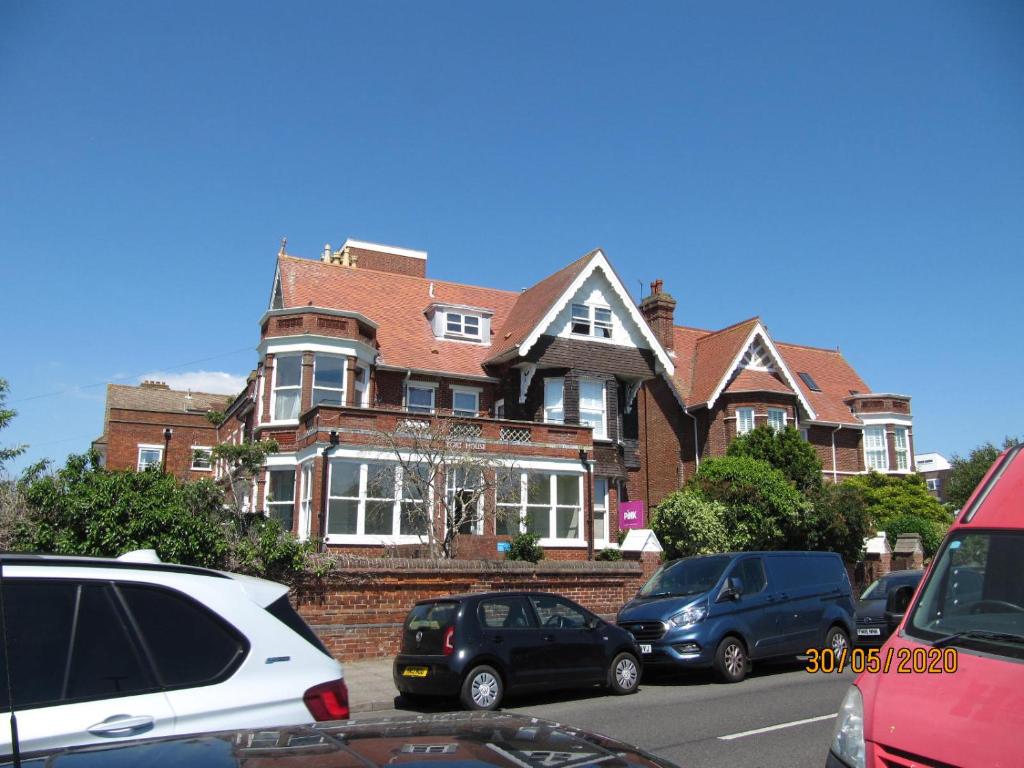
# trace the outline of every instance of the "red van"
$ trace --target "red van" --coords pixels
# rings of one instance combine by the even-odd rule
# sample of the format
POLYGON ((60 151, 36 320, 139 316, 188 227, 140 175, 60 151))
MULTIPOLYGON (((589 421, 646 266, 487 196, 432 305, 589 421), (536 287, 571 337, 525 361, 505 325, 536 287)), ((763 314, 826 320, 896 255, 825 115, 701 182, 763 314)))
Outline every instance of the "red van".
POLYGON ((970 498, 944 540, 918 590, 906 586, 889 595, 886 609, 897 628, 873 661, 880 671, 862 673, 847 692, 839 711, 834 738, 827 761, 828 768, 924 768, 944 766, 998 768, 1024 765, 1024 444, 1002 453, 970 498))

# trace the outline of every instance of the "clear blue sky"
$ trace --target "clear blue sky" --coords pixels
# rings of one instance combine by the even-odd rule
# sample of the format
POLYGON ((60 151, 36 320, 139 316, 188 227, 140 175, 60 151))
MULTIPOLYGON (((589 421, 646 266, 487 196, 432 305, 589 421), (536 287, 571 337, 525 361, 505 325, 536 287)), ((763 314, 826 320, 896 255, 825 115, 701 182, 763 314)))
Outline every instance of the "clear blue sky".
POLYGON ((1024 343, 1020 340, 1024 247, 1024 2, 710 3, 423 3, 3 2, 0 6, 0 243, 4 354, 0 369, 19 415, 0 442, 32 444, 24 461, 82 450, 101 432, 103 387, 89 385, 151 372, 243 375, 254 365, 258 318, 266 306, 279 239, 287 235, 291 254, 309 256, 351 237, 429 250, 431 276, 505 288, 525 287, 596 245, 604 248, 633 290, 659 276, 678 300, 677 323, 716 328, 759 313, 779 340, 840 348, 873 389, 912 394, 917 449, 953 453, 1024 430, 1024 343))

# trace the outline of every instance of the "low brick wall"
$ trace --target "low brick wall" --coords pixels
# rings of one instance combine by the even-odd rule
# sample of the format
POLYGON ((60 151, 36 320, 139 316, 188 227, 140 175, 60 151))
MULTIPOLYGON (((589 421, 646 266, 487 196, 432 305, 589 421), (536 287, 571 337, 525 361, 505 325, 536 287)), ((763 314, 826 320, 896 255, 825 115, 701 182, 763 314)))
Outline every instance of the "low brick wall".
POLYGON ((434 560, 343 557, 336 570, 324 579, 308 579, 295 585, 291 596, 300 614, 311 626, 334 656, 343 662, 393 656, 398 652, 402 624, 409 610, 418 600, 467 592, 525 590, 547 591, 564 595, 602 616, 611 617, 632 596, 659 564, 658 553, 646 553, 639 559, 614 562, 546 561, 536 564, 511 561, 438 561, 434 560))

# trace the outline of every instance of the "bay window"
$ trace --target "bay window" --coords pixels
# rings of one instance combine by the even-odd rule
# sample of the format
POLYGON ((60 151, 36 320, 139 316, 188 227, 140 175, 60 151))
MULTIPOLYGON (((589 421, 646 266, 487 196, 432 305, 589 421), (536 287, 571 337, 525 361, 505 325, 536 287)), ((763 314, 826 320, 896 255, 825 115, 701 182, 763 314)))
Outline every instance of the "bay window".
POLYGON ((313 468, 312 462, 308 462, 302 466, 301 475, 300 506, 300 522, 298 535, 301 540, 305 540, 309 538, 311 526, 312 514, 313 468))
POLYGON ((326 404, 339 406, 345 404, 345 390, 346 360, 343 356, 316 353, 314 360, 312 405, 326 404))
POLYGON ((786 410, 779 408, 769 408, 767 412, 768 416, 768 424, 774 431, 779 432, 785 428, 786 424, 786 410))
POLYGON ((742 435, 754 430, 754 407, 742 407, 736 409, 737 435, 742 435))
POLYGON ((898 471, 906 471, 910 469, 908 438, 908 430, 906 427, 898 426, 894 428, 894 438, 896 461, 898 471))
POLYGON ((292 532, 293 526, 295 491, 295 468, 268 470, 268 477, 265 509, 268 516, 278 521, 285 532, 292 532))
POLYGON ((425 465, 417 465, 408 469, 409 475, 395 462, 332 459, 329 464, 327 534, 338 536, 413 536, 425 534, 430 520, 430 492, 425 465), (418 478, 411 476, 415 472, 418 478))
POLYGON ((300 412, 302 359, 301 354, 278 355, 274 360, 273 415, 275 421, 297 420, 300 412))
POLYGON ((545 472, 527 471, 521 473, 522 479, 517 489, 514 480, 517 473, 512 473, 512 482, 499 485, 497 505, 499 512, 499 533, 514 534, 517 527, 515 522, 517 510, 526 530, 542 539, 569 540, 584 541, 584 532, 581 523, 582 476, 545 472))
POLYGON ((608 479, 603 477, 594 477, 593 507, 594 513, 594 542, 606 542, 608 538, 608 479))
POLYGON ((605 385, 603 381, 588 379, 581 379, 579 383, 579 401, 580 423, 593 427, 593 439, 607 439, 606 399, 605 394, 605 385))
POLYGON ((863 437, 865 456, 865 468, 884 472, 889 470, 888 454, 884 425, 864 426, 863 437))
POLYGON ((544 381, 544 421, 552 423, 563 423, 565 419, 564 404, 564 379, 560 378, 546 378, 544 381))

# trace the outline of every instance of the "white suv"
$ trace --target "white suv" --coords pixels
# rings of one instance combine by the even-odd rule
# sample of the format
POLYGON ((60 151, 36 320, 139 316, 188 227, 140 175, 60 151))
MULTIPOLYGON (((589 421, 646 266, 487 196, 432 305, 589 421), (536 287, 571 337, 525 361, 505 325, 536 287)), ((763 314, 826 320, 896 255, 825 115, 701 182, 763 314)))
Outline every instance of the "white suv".
MULTIPOLYGON (((192 567, 160 563, 153 553, 137 552, 116 559, 0 554, 7 643, 0 636, 0 710, 8 714, 13 693, 21 751, 110 742, 124 739, 343 719, 348 717, 348 698, 341 668, 289 604, 285 586, 265 580, 192 567)), ((0 755, 12 752, 8 715, 0 715, 0 755)))

